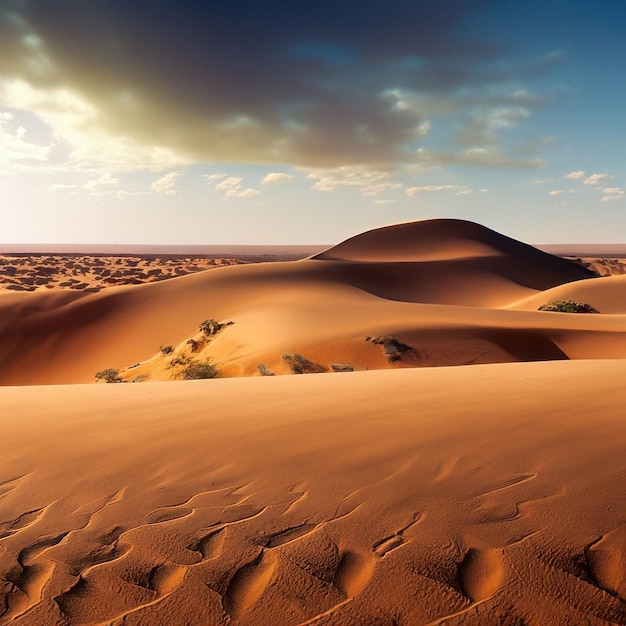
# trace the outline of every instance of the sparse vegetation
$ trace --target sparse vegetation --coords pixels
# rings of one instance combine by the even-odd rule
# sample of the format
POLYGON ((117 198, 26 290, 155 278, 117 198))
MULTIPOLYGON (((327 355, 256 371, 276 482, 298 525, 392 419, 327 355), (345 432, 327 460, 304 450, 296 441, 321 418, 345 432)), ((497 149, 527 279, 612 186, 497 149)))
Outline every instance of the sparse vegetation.
POLYGON ((183 355, 173 358, 170 362, 170 366, 178 366, 187 365, 190 361, 189 357, 187 357, 183 355))
POLYGON ((95 375, 95 379, 98 381, 102 381, 106 383, 118 383, 123 381, 119 375, 119 369, 110 368, 106 368, 97 372, 95 375))
POLYGON ((286 354, 281 357, 294 374, 315 373, 321 373, 329 370, 321 365, 308 360, 301 355, 296 353, 292 354, 286 354))
POLYGON ((265 363, 260 363, 256 366, 258 371, 261 376, 274 376, 275 374, 268 367, 265 363))
POLYGON ((211 336, 215 335, 224 327, 233 323, 234 322, 229 322, 221 323, 213 319, 207 319, 202 322, 199 326, 199 330, 207 336, 211 336))
POLYGON ((211 379, 216 378, 219 374, 217 367, 208 360, 204 362, 198 362, 196 361, 189 364, 183 371, 183 378, 186 380, 211 379))
POLYGON ((161 346, 160 347, 160 351, 163 355, 167 355, 172 353, 174 351, 174 347, 171 345, 163 345, 161 346))
POLYGON ((350 372, 354 371, 354 367, 352 364, 342 363, 331 363, 331 369, 335 372, 350 372))
POLYGON ((600 313, 593 306, 587 303, 579 303, 572 300, 568 300, 566 301, 553 301, 547 304, 542 305, 537 309, 540 311, 561 312, 568 313, 600 313))
POLYGON ((186 342, 186 344, 191 346, 191 351, 192 353, 197 352, 200 348, 201 345, 200 342, 192 338, 186 342))

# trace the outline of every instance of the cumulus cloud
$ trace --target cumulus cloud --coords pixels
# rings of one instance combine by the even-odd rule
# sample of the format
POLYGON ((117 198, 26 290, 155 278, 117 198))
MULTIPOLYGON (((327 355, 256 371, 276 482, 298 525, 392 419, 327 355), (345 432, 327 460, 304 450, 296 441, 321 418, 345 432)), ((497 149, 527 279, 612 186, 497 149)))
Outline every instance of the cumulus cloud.
POLYGON ((428 185, 426 186, 415 186, 406 188, 405 192, 407 195, 412 197, 423 193, 451 191, 456 192, 456 195, 468 195, 473 193, 472 189, 466 186, 450 185, 428 185))
MULTIPOLYGON (((473 111, 459 139, 464 147, 499 144, 501 131, 523 122, 542 99, 522 89, 506 90, 517 78, 539 70, 539 61, 524 67, 506 64, 505 51, 464 27, 479 7, 492 6, 493 0, 462 1, 394 2, 383 12, 377 2, 319 0, 314 3, 289 3, 269 0, 261 13, 253 0, 241 0, 234 11, 231 3, 186 2, 183 8, 170 0, 89 0, 4 0, 0 9, 0 78, 13 87, 0 96, 0 101, 31 112, 51 128, 56 142, 65 148, 70 164, 80 165, 105 163, 111 170, 146 167, 157 171, 197 161, 289 163, 312 168, 365 165, 373 167, 414 161, 416 144, 431 134, 434 118, 473 111)), ((509 158, 510 166, 526 166, 527 162, 509 158)), ((487 159, 475 163, 489 166, 493 162, 487 159)))
POLYGON ((559 196, 565 194, 576 193, 576 190, 571 190, 557 189, 555 190, 551 190, 549 193, 550 196, 559 196))
POLYGON ((228 176, 215 185, 215 189, 224 192, 226 198, 233 197, 237 197, 248 198, 256 196, 260 194, 260 191, 252 188, 248 188, 242 189, 243 178, 228 176))
POLYGON ((111 187, 116 187, 119 183, 119 179, 106 172, 96 179, 92 179, 83 184, 82 188, 89 191, 93 195, 99 195, 103 193, 107 193, 111 187))
POLYGON ((375 196, 387 190, 402 188, 402 184, 394 180, 391 173, 387 171, 381 171, 364 167, 354 166, 350 167, 341 167, 329 170, 313 170, 308 173, 308 178, 316 181, 313 186, 314 190, 322 192, 333 191, 340 188, 352 188, 358 190, 363 196, 375 196))
POLYGON ((170 195, 176 193, 173 188, 177 180, 181 173, 173 171, 165 175, 154 182, 151 186, 151 190, 157 193, 170 195))
POLYGON ((460 152, 434 152, 422 147, 416 151, 417 163, 423 166, 435 167, 449 165, 467 165, 493 167, 538 168, 544 163, 540 158, 528 158, 516 153, 504 152, 498 147, 491 148, 477 148, 467 149, 460 152))
POLYGON ((619 187, 612 187, 603 189, 602 194, 601 201, 606 203, 623 199, 625 195, 625 191, 619 187))
POLYGON ((564 176, 566 177, 565 178, 572 180, 580 180, 584 178, 585 176, 585 171, 581 170, 576 170, 578 171, 573 171, 564 176))
POLYGON ((595 185, 608 182, 612 179, 612 176, 606 173, 594 173, 588 177, 583 181, 585 185, 595 185))
POLYGON ((265 185, 270 184, 281 184, 289 182, 294 178, 293 176, 285 173, 277 172, 271 172, 264 177, 261 181, 261 184, 265 185))

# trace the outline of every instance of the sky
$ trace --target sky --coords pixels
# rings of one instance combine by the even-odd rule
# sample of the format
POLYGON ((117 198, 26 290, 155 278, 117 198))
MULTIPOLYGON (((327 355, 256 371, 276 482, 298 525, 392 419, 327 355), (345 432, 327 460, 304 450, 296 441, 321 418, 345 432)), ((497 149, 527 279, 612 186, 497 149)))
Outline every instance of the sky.
POLYGON ((0 0, 0 243, 261 244, 332 244, 376 226, 440 216, 472 220, 528 243, 626 243, 626 0, 525 0, 318 0, 314 1, 0 0))

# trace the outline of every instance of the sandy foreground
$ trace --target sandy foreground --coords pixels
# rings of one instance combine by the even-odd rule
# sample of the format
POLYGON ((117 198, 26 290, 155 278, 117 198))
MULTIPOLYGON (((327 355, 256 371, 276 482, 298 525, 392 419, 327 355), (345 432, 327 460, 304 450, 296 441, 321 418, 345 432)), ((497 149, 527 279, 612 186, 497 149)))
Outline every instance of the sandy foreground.
POLYGON ((94 294, 62 289, 0 295, 0 419, 0 624, 251 625, 332 624, 345 625, 591 625, 626 624, 626 503, 624 451, 626 443, 626 283, 623 275, 595 278, 589 270, 464 221, 435 220, 371 231, 304 261, 232 266, 149 284, 111 287, 94 294), (217 380, 168 382, 181 376, 171 359, 212 359, 221 373, 217 380), (599 315, 537 312, 538 305, 558 298, 592 303, 599 315), (97 367, 119 366, 123 380, 146 380, 135 384, 66 384, 90 382, 97 367), (329 373, 291 376, 285 354, 298 354, 329 373), (207 318, 234 322, 209 339, 198 334, 198 323, 207 318), (203 343, 192 355, 188 340, 195 336, 203 343), (164 356, 157 348, 171 342, 174 352, 164 356), (337 362, 357 371, 331 372, 337 362), (259 363, 276 376, 260 376, 259 363))

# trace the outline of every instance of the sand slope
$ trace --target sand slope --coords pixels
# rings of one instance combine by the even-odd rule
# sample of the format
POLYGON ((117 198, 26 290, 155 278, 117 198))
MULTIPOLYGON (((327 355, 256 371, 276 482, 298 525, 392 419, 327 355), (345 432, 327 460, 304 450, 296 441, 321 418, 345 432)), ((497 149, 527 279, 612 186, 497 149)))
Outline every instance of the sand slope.
MULTIPOLYGON (((606 311, 620 316, 586 318, 508 310, 529 298, 552 299, 551 289, 573 281, 594 282, 588 270, 471 223, 458 220, 428 220, 370 231, 305 261, 226 267, 157 283, 109 288, 97 294, 64 293, 0 294, 0 384, 91 382, 96 371, 107 367, 124 368, 150 359, 163 344, 179 345, 193 335, 201 321, 208 318, 235 322, 202 356, 216 360, 225 376, 254 375, 260 362, 282 374, 281 358, 284 353, 299 353, 328 369, 333 362, 350 363, 356 370, 562 358, 621 357, 625 355, 626 309, 623 302, 621 283, 615 281, 592 291, 613 304, 606 311), (366 337, 393 337, 411 348, 401 359, 391 364, 380 347, 364 341, 366 337)), ((154 380, 177 377, 178 371, 161 365, 125 374, 127 380, 140 373, 154 380)))
POLYGON ((0 399, 6 418, 0 443, 0 624, 246 625, 487 624, 624 624, 626 529, 623 466, 626 361, 583 361, 517 364, 155 384, 1 388, 0 399))
POLYGON ((464 221, 436 220, 394 226, 357 236, 310 259, 296 262, 232 266, 149 284, 108 288, 93 294, 72 290, 0 294, 0 543, 0 625, 31 626, 436 626, 626 625, 626 492, 624 488, 626 377, 626 308, 624 276, 594 279, 586 269, 464 221), (171 360, 214 359, 223 379, 175 383, 34 385, 91 381, 98 368, 133 366, 121 372, 124 379, 172 380, 181 373, 171 360), (367 371, 296 376, 258 376, 257 364, 278 375, 290 372, 283 355, 297 353, 324 370, 337 363, 367 371), (602 313, 589 315, 540 312, 537 306, 555 299, 586 300, 602 313), (200 321, 211 318, 234 322, 207 338, 197 331, 200 321), (158 350, 166 343, 175 347, 167 356, 158 350), (189 337, 201 340, 192 356, 189 337))

